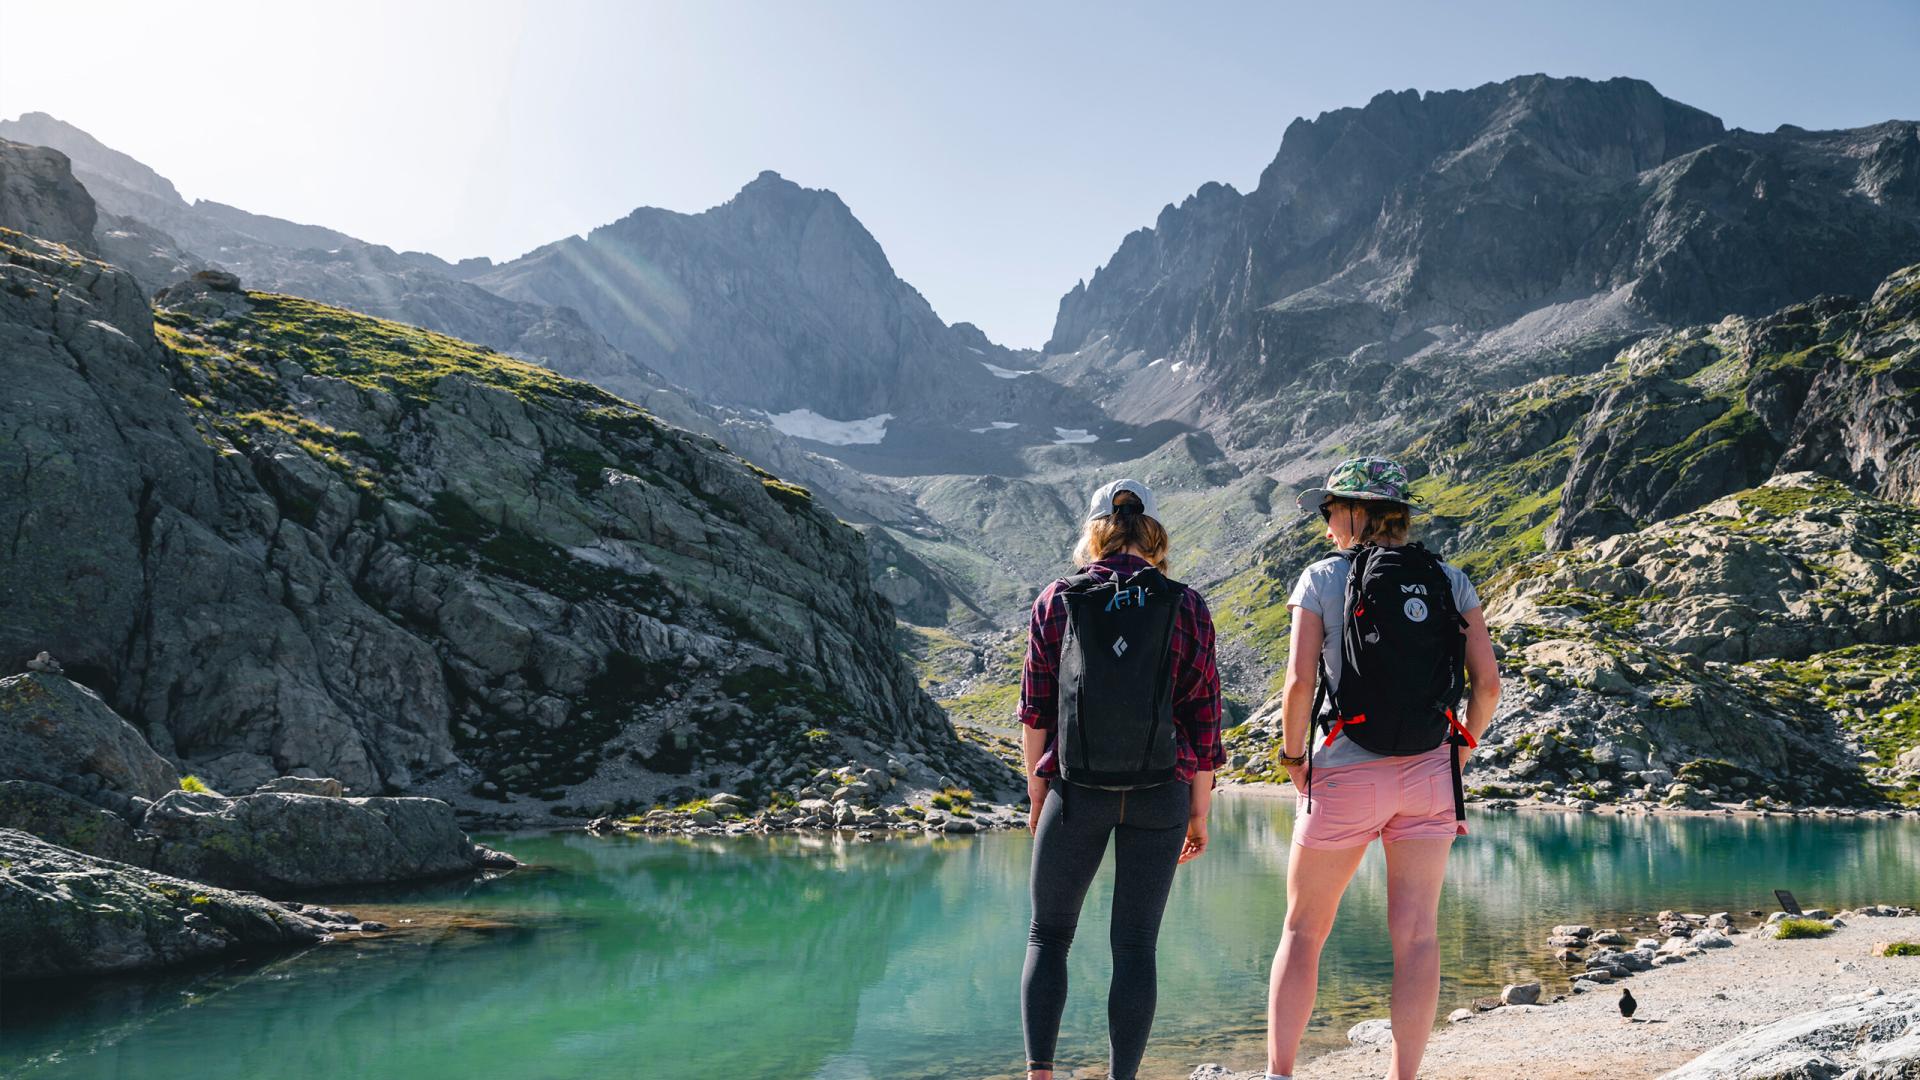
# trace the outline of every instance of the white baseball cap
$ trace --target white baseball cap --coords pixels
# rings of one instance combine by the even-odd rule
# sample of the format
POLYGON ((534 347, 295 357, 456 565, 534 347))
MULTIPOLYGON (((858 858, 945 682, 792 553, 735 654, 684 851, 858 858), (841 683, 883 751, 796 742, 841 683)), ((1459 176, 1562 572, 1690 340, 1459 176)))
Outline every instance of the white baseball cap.
POLYGON ((1086 520, 1090 522, 1110 516, 1114 511, 1113 501, 1116 495, 1123 491, 1130 492, 1137 496, 1141 503, 1143 516, 1159 520, 1157 512, 1157 500, 1149 488, 1141 482, 1133 479, 1120 479, 1105 484, 1093 494, 1086 520))

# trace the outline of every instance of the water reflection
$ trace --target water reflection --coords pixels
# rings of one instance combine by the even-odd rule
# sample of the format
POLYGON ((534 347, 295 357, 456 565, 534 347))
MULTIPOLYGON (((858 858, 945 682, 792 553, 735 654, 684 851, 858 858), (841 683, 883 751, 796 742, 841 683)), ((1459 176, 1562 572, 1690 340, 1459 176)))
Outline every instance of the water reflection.
MULTIPOLYGON (((423 932, 360 947, 330 945, 291 959, 183 976, 121 980, 78 996, 60 990, 58 1008, 0 1008, 0 1071, 43 1077, 406 1076, 410 1078, 773 1075, 823 1078, 1008 1076, 1020 1062, 1016 985, 1024 941, 1026 835, 862 843, 843 838, 611 840, 572 834, 513 838, 502 845, 551 868, 473 884, 334 898, 351 907, 377 903, 386 921, 455 908, 512 923, 505 933, 423 932)), ((1705 911, 1767 907, 1773 887, 1825 905, 1920 899, 1920 823, 1821 819, 1724 819, 1482 814, 1455 851, 1442 910, 1444 1011, 1526 973, 1562 980, 1543 943, 1557 921, 1619 922, 1666 906, 1705 911)), ((1181 1076, 1200 1059, 1251 1067, 1259 1059, 1265 974, 1282 918, 1291 800, 1221 799, 1214 848, 1178 874, 1162 941, 1160 1014, 1148 1075, 1181 1076)), ((1310 1039, 1335 1042, 1354 1020, 1383 1013, 1391 957, 1385 929, 1384 865, 1376 849, 1356 876, 1323 963, 1323 994, 1310 1039)), ((1094 1066, 1104 1058, 1106 878, 1089 901, 1071 971, 1076 990, 1063 1025, 1062 1058, 1094 1066)))

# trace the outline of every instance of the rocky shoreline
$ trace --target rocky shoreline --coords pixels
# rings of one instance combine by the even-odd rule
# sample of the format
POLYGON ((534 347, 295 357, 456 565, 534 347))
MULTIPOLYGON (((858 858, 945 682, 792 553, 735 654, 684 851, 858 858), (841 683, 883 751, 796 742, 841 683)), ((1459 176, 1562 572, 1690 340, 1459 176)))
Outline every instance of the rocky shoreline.
MULTIPOLYGON (((1873 904, 1834 913, 1810 908, 1805 919, 1816 925, 1782 937, 1785 912, 1692 914, 1667 910, 1613 929, 1563 923, 1549 943, 1572 978, 1567 993, 1552 993, 1539 981, 1510 984, 1499 995, 1453 1010, 1431 1039, 1421 1074, 1434 1080, 1629 1080, 1665 1076, 1678 1080, 1839 1080, 1893 1080, 1920 1074, 1920 957, 1885 955, 1891 942, 1920 940, 1920 912, 1909 906, 1873 904), (1639 1006, 1630 1022, 1621 1017, 1612 984, 1629 978, 1639 1006)), ((1347 1033, 1350 1047, 1314 1058, 1298 1068, 1300 1080, 1356 1080, 1381 1076, 1392 1041, 1388 1020, 1356 1023, 1347 1033)), ((1194 1069, 1190 1080, 1257 1080, 1262 1074, 1209 1063, 1194 1069)))
MULTIPOLYGON (((811 779, 758 805, 733 792, 717 792, 682 804, 629 815, 598 815, 584 826, 593 834, 704 835, 750 835, 789 832, 848 832, 865 839, 881 833, 967 834, 1026 827, 1026 804, 986 802, 942 776, 936 786, 915 785, 901 778, 904 768, 890 758, 896 772, 871 767, 816 770, 811 779)), ((1654 801, 1604 804, 1577 797, 1488 798, 1470 795, 1468 801, 1479 810, 1693 817, 1807 817, 1873 820, 1920 818, 1920 807, 1861 807, 1735 802, 1677 805, 1654 801)), ((1288 783, 1223 780, 1218 793, 1257 798, 1294 798, 1293 788, 1288 783)))
POLYGON ((292 776, 273 778, 245 796, 229 797, 178 771, 91 690, 66 678, 43 656, 37 670, 0 680, 0 785, 0 982, 97 975, 185 963, 232 952, 300 948, 345 932, 381 931, 386 927, 296 899, 301 892, 511 870, 520 864, 510 856, 471 842, 446 802, 428 798, 351 797, 337 778, 292 776))
POLYGON ((818 769, 810 779, 756 807, 738 794, 720 791, 675 807, 658 807, 641 814, 597 817, 585 826, 594 834, 737 835, 811 831, 844 831, 864 839, 883 833, 970 834, 1026 826, 1027 816, 1023 805, 991 803, 943 776, 931 787, 912 784, 910 769, 896 758, 888 758, 888 768, 818 769))
MULTIPOLYGON (((1775 816, 1796 817, 1850 817, 1868 820, 1920 818, 1920 806, 1858 806, 1805 803, 1771 799, 1746 799, 1727 801, 1691 798, 1684 802, 1669 802, 1656 799, 1629 799, 1617 802, 1602 802, 1556 791, 1513 797, 1492 797, 1468 791, 1467 804, 1486 811, 1532 811, 1626 815, 1703 817, 1718 816, 1766 818, 1775 816)), ((1223 780, 1220 792, 1236 792, 1253 797, 1274 798, 1295 798, 1291 784, 1264 780, 1242 781, 1223 780)))

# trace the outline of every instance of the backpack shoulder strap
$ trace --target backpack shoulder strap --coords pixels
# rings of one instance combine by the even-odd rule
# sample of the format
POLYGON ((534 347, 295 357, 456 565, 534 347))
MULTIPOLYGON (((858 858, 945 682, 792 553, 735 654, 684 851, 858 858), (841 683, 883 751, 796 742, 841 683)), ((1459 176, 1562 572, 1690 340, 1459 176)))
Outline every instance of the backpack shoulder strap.
POLYGON ((1187 586, 1167 577, 1157 567, 1149 566, 1124 579, 1123 585, 1142 585, 1151 590, 1162 591, 1176 598, 1187 590, 1187 586))
POLYGON ((1058 579, 1058 583, 1061 587, 1061 591, 1068 592, 1076 592, 1083 591, 1102 582, 1102 577, 1091 573, 1081 573, 1058 579))

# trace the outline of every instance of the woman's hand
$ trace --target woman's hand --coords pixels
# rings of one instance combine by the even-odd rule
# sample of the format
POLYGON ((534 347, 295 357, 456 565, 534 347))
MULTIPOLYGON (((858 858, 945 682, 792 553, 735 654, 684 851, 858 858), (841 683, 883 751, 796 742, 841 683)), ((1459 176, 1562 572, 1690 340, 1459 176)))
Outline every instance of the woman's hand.
POLYGON ((1027 788, 1030 805, 1029 822, 1030 835, 1036 832, 1041 814, 1050 788, 1048 780, 1040 777, 1029 776, 1027 788))
POLYGON ((1177 862, 1183 864, 1203 854, 1208 845, 1208 822, 1206 816, 1190 817, 1185 840, 1177 862))
POLYGON ((1295 789, 1299 797, 1304 797, 1307 782, 1305 765, 1285 765, 1284 768, 1288 777, 1295 789))

